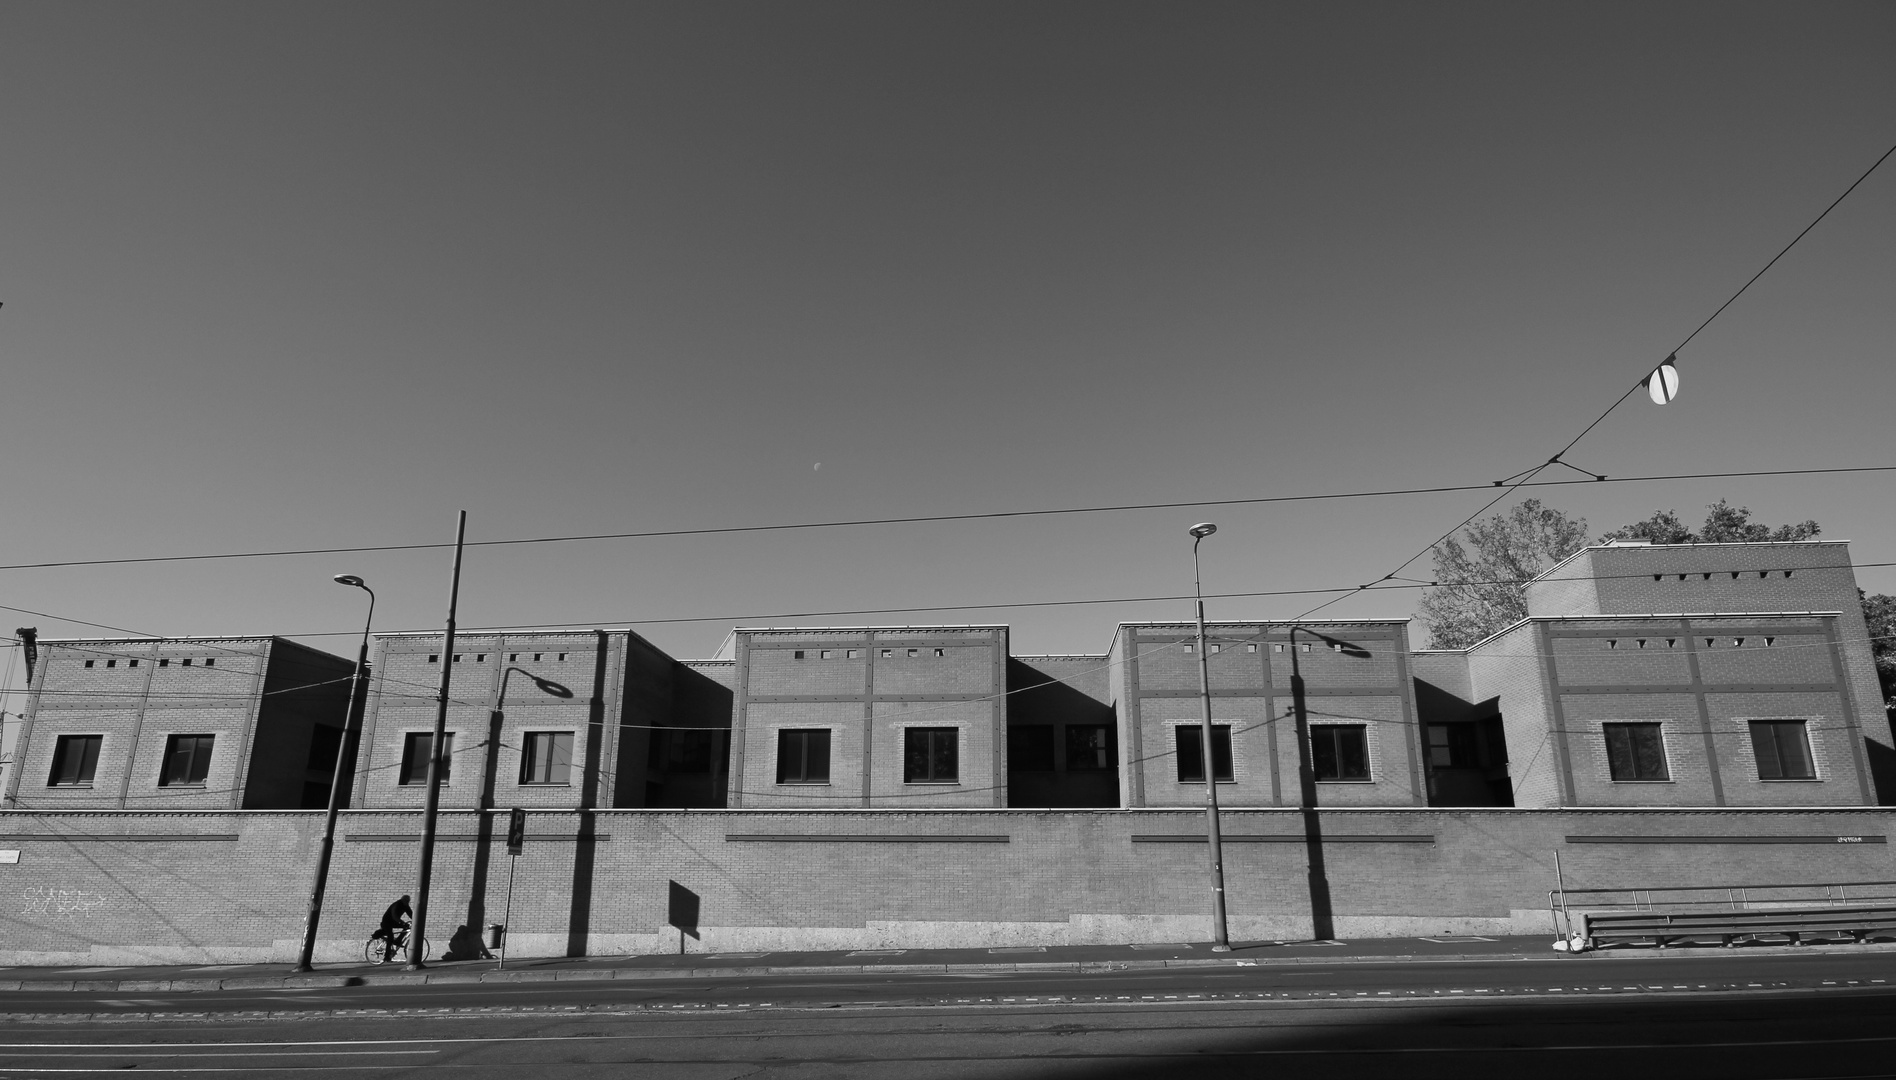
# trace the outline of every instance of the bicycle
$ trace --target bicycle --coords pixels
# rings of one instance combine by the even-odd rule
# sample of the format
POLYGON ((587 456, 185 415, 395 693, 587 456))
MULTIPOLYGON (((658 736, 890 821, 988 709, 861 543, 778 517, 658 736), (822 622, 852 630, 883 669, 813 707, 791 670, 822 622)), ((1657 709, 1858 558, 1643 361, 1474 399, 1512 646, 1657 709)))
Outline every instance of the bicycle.
MULTIPOLYGON (((396 957, 405 956, 410 933, 409 927, 397 927, 390 935, 393 939, 393 949, 390 949, 386 939, 378 932, 370 937, 365 944, 364 955, 366 961, 372 965, 380 965, 391 959, 390 952, 396 957)), ((421 958, 425 961, 431 953, 431 943, 424 937, 421 944, 421 958)))

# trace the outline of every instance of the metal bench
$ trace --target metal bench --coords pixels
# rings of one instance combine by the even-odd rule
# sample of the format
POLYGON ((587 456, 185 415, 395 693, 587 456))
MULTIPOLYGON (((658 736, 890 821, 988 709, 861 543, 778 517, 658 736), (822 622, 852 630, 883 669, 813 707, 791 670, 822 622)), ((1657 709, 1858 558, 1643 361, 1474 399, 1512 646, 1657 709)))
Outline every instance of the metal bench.
POLYGON ((1838 940, 1842 938, 1865 944, 1872 935, 1896 933, 1896 903, 1887 902, 1867 904, 1767 907, 1738 910, 1680 910, 1594 911, 1578 912, 1582 924, 1579 936, 1588 950, 1610 941, 1650 941, 1662 949, 1679 942, 1717 942, 1731 948, 1740 938, 1784 937, 1793 945, 1804 945, 1806 938, 1838 940))

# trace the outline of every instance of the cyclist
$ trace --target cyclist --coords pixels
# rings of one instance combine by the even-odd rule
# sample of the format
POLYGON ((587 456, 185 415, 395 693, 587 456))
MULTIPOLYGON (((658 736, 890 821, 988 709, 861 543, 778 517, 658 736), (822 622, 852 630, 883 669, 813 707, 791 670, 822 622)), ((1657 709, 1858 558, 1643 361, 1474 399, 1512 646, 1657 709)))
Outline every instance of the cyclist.
POLYGON ((373 936, 381 939, 385 942, 384 951, 384 961, 393 959, 397 945, 397 931, 408 929, 413 914, 409 894, 405 894, 388 907, 382 917, 380 929, 373 936))

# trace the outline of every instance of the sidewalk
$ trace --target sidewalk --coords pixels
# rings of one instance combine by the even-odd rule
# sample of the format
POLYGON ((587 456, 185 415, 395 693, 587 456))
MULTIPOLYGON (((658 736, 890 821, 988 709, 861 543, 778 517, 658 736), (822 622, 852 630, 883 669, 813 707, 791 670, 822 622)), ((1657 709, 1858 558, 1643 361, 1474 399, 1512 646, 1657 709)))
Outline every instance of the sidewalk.
POLYGON ((382 986, 623 979, 675 979, 872 973, 911 974, 1115 971, 1164 968, 1433 961, 1559 960, 1547 936, 1500 938, 1446 936, 1352 941, 1238 943, 1230 953, 1213 953, 1206 943, 795 952, 736 952, 509 960, 503 970, 495 960, 431 961, 422 972, 403 972, 400 961, 379 967, 363 963, 319 964, 313 973, 291 974, 287 964, 15 968, 0 968, 0 991, 149 992, 375 985, 382 986))
MULTIPOLYGON (((503 970, 495 960, 431 961, 423 972, 403 972, 400 961, 376 967, 364 963, 320 964, 313 973, 292 974, 286 964, 234 965, 0 968, 0 991, 146 992, 603 980, 663 980, 804 975, 1095 972, 1187 968, 1443 962, 1555 962, 1601 958, 1680 958, 1734 955, 1733 951, 1712 946, 1620 947, 1580 954, 1555 952, 1547 935, 1499 938, 1454 936, 1343 941, 1272 941, 1239 943, 1228 953, 1213 953, 1207 943, 792 952, 735 952, 510 960, 503 970)), ((1829 946, 1751 945, 1735 951, 1742 955, 1811 955, 1829 946)), ((1846 947, 1850 955, 1896 951, 1896 942, 1846 947)))

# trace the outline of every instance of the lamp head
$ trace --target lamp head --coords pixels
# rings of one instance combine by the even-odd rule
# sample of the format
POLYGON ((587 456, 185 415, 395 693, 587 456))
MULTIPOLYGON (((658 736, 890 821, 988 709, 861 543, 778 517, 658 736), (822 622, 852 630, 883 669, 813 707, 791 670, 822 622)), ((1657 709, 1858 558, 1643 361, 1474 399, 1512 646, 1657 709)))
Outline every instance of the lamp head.
POLYGON ((365 580, 359 576, 347 574, 335 575, 333 580, 338 583, 354 587, 365 587, 365 580))
POLYGON ((1190 535, 1196 538, 1201 539, 1216 532, 1218 527, 1215 523, 1205 522, 1194 525, 1189 531, 1190 535))

